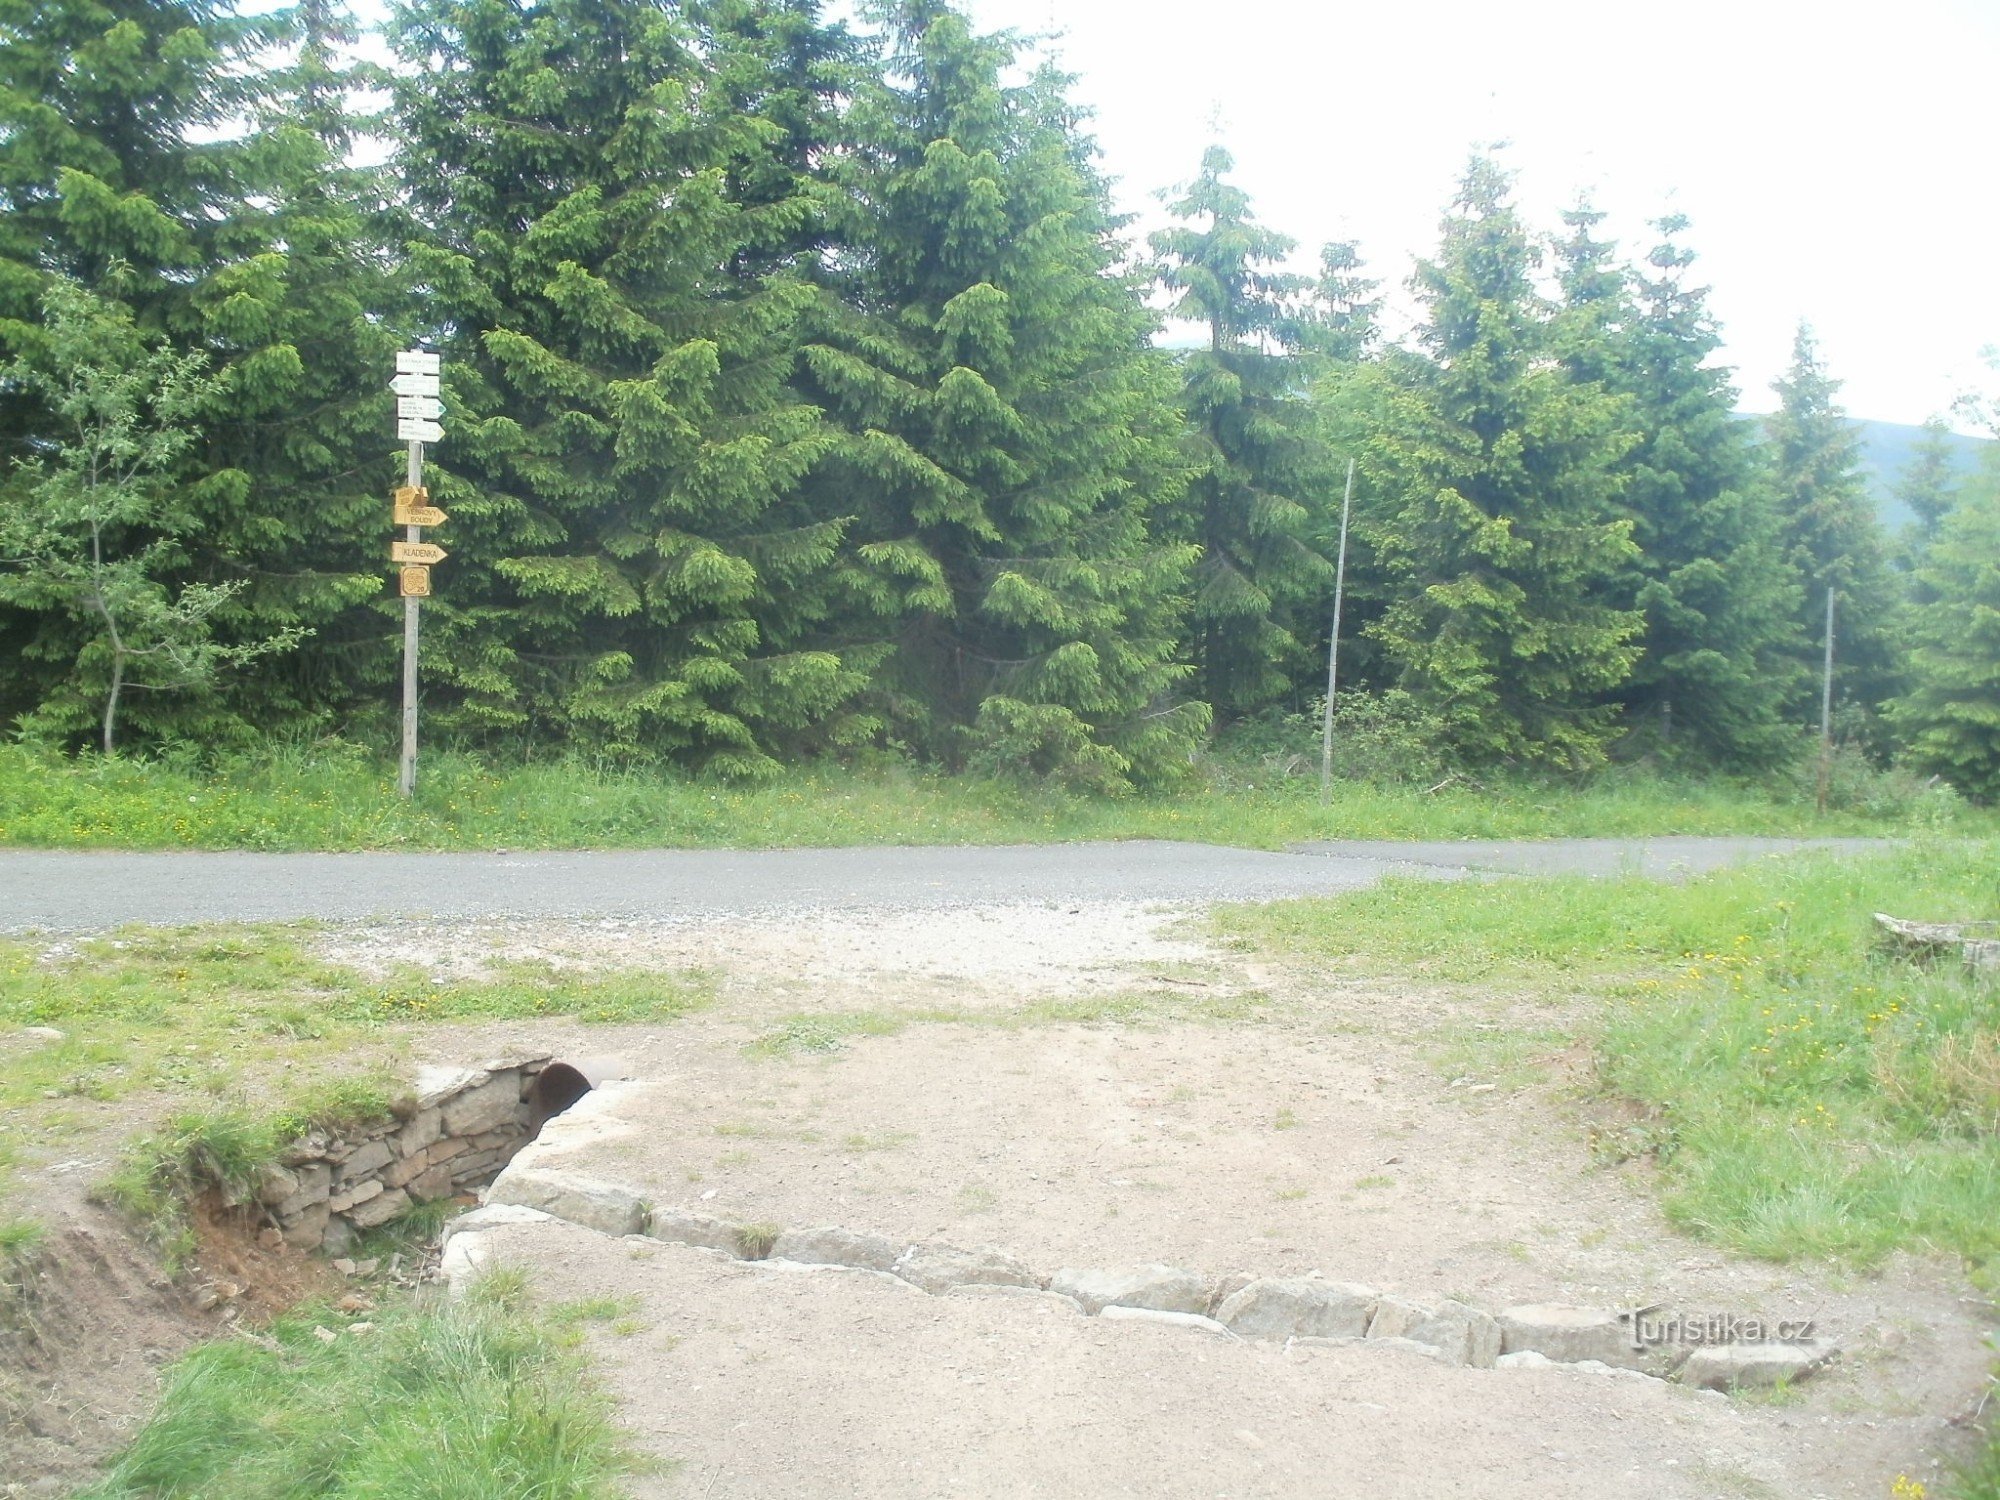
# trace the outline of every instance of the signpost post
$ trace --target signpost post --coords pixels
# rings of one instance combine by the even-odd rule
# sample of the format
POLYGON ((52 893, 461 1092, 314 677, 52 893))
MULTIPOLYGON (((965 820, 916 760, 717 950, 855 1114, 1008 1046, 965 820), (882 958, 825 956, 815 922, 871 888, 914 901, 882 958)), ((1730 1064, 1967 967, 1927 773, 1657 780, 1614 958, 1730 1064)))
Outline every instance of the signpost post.
POLYGON ((445 550, 422 540, 422 527, 443 524, 445 513, 429 504, 422 477, 423 444, 441 439, 439 388, 440 357, 434 353, 408 349, 397 354, 392 389, 398 397, 398 438, 407 442, 407 484, 396 492, 392 521, 405 529, 405 540, 391 543, 392 560, 400 564, 400 591, 404 601, 404 642, 402 728, 399 792, 406 799, 414 793, 417 750, 418 710, 417 704, 420 601, 431 594, 429 564, 444 560, 445 550))

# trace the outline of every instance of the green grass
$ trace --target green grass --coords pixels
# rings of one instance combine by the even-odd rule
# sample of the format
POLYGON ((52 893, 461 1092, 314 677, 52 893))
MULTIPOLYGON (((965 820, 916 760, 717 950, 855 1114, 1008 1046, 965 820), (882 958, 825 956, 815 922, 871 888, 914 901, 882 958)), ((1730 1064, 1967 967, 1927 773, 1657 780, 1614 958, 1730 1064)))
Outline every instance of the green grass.
POLYGON ((710 1003, 711 981, 699 973, 562 969, 522 963, 496 965, 472 977, 440 981, 412 968, 377 977, 317 957, 307 927, 195 927, 126 930, 53 949, 28 941, 0 940, 0 1037, 30 1026, 56 1028, 62 1038, 12 1049, 0 1074, 0 1199, 16 1171, 33 1161, 90 1149, 113 1149, 130 1129, 124 1113, 135 1101, 163 1124, 127 1151, 109 1186, 112 1198, 172 1239, 181 1196, 191 1181, 247 1181, 280 1145, 310 1126, 381 1115, 402 1078, 412 1028, 435 1024, 571 1016, 593 1023, 672 1021, 710 1003))
MULTIPOLYGON (((1981 1445, 1957 1467, 1944 1494, 1955 1500, 2000 1500, 2000 1410, 1995 1410, 1995 1401, 1988 1400, 1986 1414, 1986 1428, 1981 1445)), ((1901 1500, 1906 1495, 1915 1500, 1917 1492, 1904 1490, 1892 1492, 1892 1500, 1901 1500)), ((1989 1274, 1982 1279, 1990 1293, 1993 1285, 1993 1276, 1989 1274)), ((2000 1371, 1995 1371, 1995 1383, 2000 1385, 2000 1371)))
POLYGON ((256 1188, 263 1168, 275 1161, 284 1147, 315 1128, 333 1132, 383 1119, 390 1113, 394 1086, 385 1072, 372 1070, 364 1075, 325 1080, 308 1086, 284 1104, 260 1110, 235 1102, 179 1110, 157 1129, 126 1143, 113 1173, 97 1187, 98 1196, 119 1209, 160 1247, 171 1270, 180 1268, 193 1247, 186 1207, 199 1192, 213 1185, 245 1197, 256 1188))
POLYGON ((558 1326, 569 1327, 595 1323, 613 1323, 636 1314, 641 1300, 636 1296, 603 1296, 575 1299, 557 1304, 548 1311, 548 1320, 558 1326))
POLYGON ((906 1024, 906 1017, 878 1012, 828 1012, 801 1014, 787 1018, 746 1045, 755 1056, 786 1057, 839 1052, 852 1037, 896 1035, 906 1024))
POLYGON ((84 1500, 161 1500, 170 1496, 263 1500, 381 1500, 609 1500, 631 1467, 605 1400, 576 1350, 575 1321, 536 1314, 526 1303, 519 1280, 495 1275, 458 1302, 432 1297, 377 1311, 371 1333, 347 1333, 347 1318, 309 1307, 280 1319, 264 1335, 216 1340, 196 1349, 173 1366, 159 1410, 103 1482, 81 1493, 84 1500))
POLYGON ((1940 823, 1989 830, 1992 816, 1969 812, 1949 797, 1915 793, 1821 819, 1795 790, 1622 772, 1566 783, 1490 777, 1484 787, 1457 781, 1433 793, 1422 786, 1342 781, 1322 806, 1314 780, 1224 758, 1207 764, 1176 794, 1107 800, 988 780, 923 773, 889 760, 861 769, 797 769, 770 783, 742 786, 648 770, 599 768, 570 760, 495 766, 459 753, 426 755, 416 797, 407 805, 394 794, 395 767, 341 748, 279 749, 197 771, 136 759, 65 758, 7 745, 0 752, 0 845, 59 848, 428 849, 655 847, 765 847, 1018 842, 1129 838, 1181 838, 1268 849, 1314 839, 1741 833, 1874 832, 1940 823))
MULTIPOLYGON (((1964 1255, 1984 1286, 2000 1273, 2000 977, 1977 978, 1956 964, 1916 965, 1879 947, 1872 912, 1935 920, 1977 920, 2000 916, 2000 841, 1930 842, 1860 858, 1801 856, 1669 885, 1641 879, 1510 879, 1443 884, 1405 879, 1341 899, 1231 908, 1217 914, 1219 928, 1240 941, 1354 973, 1428 979, 1468 987, 1585 992, 1603 1004, 1583 1033, 1596 1045, 1604 1100, 1636 1107, 1598 1129, 1606 1154, 1655 1156, 1669 1214, 1687 1229, 1731 1248, 1776 1260, 1818 1256, 1865 1266, 1900 1248, 1964 1255)), ((1897 1484, 1902 1500, 2000 1500, 2000 1430, 1990 1422, 1979 1449, 1943 1485, 1897 1484)), ((1536 1031, 1552 1054, 1564 1038, 1536 1031)))
POLYGON ((1808 856, 1732 870, 1674 886, 1643 880, 1515 879, 1447 884, 1400 881, 1346 898, 1227 910, 1217 918, 1224 932, 1334 968, 1528 990, 1558 985, 1604 997, 1604 1008, 1588 1025, 1606 1094, 1638 1105, 1634 1119, 1604 1131, 1607 1151, 1658 1156, 1669 1213, 1685 1227, 1737 1250, 1774 1259, 1816 1255, 1867 1264, 1898 1248, 1947 1250, 1983 1263, 2000 1253, 2000 985, 1951 964, 1926 968, 1880 950, 1870 917, 1876 911, 1936 920, 1989 918, 2000 912, 2000 843, 1930 841, 1866 858, 1808 856))

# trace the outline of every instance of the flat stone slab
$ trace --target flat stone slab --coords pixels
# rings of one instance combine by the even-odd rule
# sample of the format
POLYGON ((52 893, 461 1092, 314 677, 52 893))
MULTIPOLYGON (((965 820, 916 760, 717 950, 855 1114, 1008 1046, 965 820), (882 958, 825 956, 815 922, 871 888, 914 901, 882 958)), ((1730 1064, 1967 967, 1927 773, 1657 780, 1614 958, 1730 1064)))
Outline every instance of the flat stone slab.
POLYGON ((491 1203, 467 1211, 446 1222, 441 1232, 441 1244, 448 1246, 451 1240, 460 1233, 476 1232, 500 1226, 551 1222, 551 1216, 541 1210, 513 1203, 491 1203))
POLYGON ((1495 1316, 1501 1339, 1500 1354, 1536 1352, 1557 1363, 1573 1363, 1589 1360, 1640 1370, 1658 1361, 1648 1350, 1634 1349, 1628 1326, 1611 1311, 1554 1304, 1530 1304, 1511 1307, 1495 1316))
POLYGON ((641 1198, 629 1188, 580 1174, 523 1166, 516 1160, 487 1188, 483 1202, 490 1204, 512 1204, 538 1209, 550 1215, 615 1237, 638 1232, 645 1227, 647 1215, 641 1198))
POLYGON ((1838 1352, 1837 1346, 1823 1339, 1799 1343, 1783 1342, 1740 1343, 1698 1347, 1682 1365, 1677 1377, 1684 1383, 1705 1389, 1728 1391, 1736 1389, 1765 1388, 1808 1377, 1829 1363, 1838 1352))
POLYGON ((1378 1292, 1363 1286, 1304 1278, 1264 1278, 1254 1281, 1225 1300, 1217 1310, 1216 1319, 1241 1337, 1279 1339, 1294 1337, 1359 1337, 1365 1334, 1379 1298, 1378 1292))
POLYGON ((1451 1362, 1478 1368, 1491 1368, 1499 1356, 1502 1345, 1502 1332, 1497 1319, 1481 1310, 1456 1301, 1449 1301, 1411 1322, 1403 1331, 1401 1336, 1435 1349, 1451 1362))
POLYGON ((1234 1339, 1234 1334, 1221 1322, 1201 1314, 1112 1304, 1101 1307, 1100 1316, 1111 1322, 1142 1322, 1202 1332, 1234 1339))
POLYGON ((1002 1251, 989 1247, 970 1250, 943 1244, 919 1244, 911 1247, 894 1263, 894 1273, 927 1291, 938 1292, 963 1284, 981 1284, 1025 1287, 1037 1290, 1044 1289, 1044 1279, 1027 1266, 1002 1251))
POLYGON ((1610 1365, 1598 1360, 1558 1362, 1531 1349, 1498 1356, 1494 1368, 1501 1370, 1552 1370, 1611 1377, 1660 1385, 1667 1383, 1642 1370, 1610 1365))
MULTIPOLYGON (((645 1231, 652 1239, 721 1251, 733 1256, 739 1253, 738 1226, 722 1219, 684 1209, 655 1207, 648 1213, 645 1231)), ((788 1254, 784 1259, 801 1260, 806 1257, 788 1254)))
POLYGON ((1101 1270, 1063 1267, 1050 1280, 1049 1289, 1072 1297, 1091 1313, 1112 1306, 1201 1315, 1208 1311, 1212 1279, 1185 1269, 1156 1264, 1101 1270))
POLYGON ((892 1240, 884 1236, 835 1227, 821 1227, 782 1231, 772 1246, 769 1258, 848 1266, 883 1272, 891 1272, 900 1256, 911 1247, 906 1243, 892 1240))

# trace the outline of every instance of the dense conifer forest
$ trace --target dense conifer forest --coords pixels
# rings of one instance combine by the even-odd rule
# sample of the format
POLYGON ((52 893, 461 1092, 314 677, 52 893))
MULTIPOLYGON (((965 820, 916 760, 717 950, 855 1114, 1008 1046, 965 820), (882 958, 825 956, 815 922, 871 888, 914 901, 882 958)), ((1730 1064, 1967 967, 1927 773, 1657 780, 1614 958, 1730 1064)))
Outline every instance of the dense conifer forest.
POLYGON ((1790 764, 1816 732, 1827 591, 1836 595, 1835 719, 1842 740, 1987 800, 2000 797, 2000 478, 1955 467, 1941 424, 1896 482, 1909 529, 1882 529, 1835 379, 1805 326, 1764 428, 1741 420, 1689 223, 1662 216, 1646 244, 1613 244, 1587 201, 1547 226, 1522 217, 1502 152, 1472 154, 1418 265, 1367 267, 1352 243, 1302 248, 1259 218, 1219 144, 1162 195, 1173 226, 1141 238, 1119 216, 1068 81, 1019 38, 982 34, 944 0, 886 0, 849 27, 811 0, 415 0, 392 10, 386 69, 335 0, 266 14, 218 0, 0 0, 0 724, 64 748, 233 747, 327 733, 389 744, 401 640, 387 505, 403 466, 387 379, 399 347, 441 352, 447 437, 427 453, 432 501, 451 516, 422 651, 428 732, 463 748, 546 746, 742 777, 864 747, 1112 792, 1171 781, 1217 730, 1311 712, 1324 684, 1343 481, 1355 466, 1341 685, 1464 765, 1586 770, 1619 759, 1751 774, 1790 764), (1407 284, 1416 326, 1385 329, 1389 284, 1407 284))

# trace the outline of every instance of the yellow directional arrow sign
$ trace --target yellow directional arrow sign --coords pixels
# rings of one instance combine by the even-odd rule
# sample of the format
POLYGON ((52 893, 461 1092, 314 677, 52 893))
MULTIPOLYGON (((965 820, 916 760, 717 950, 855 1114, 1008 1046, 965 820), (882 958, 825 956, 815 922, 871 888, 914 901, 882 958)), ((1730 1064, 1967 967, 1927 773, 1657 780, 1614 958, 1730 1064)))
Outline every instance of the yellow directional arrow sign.
POLYGON ((415 486, 403 486, 395 488, 394 497, 394 504, 399 507, 422 505, 428 503, 429 495, 427 487, 415 486))
POLYGON ((428 565, 443 562, 449 554, 441 547, 432 543, 392 542, 392 561, 399 563, 428 565))
POLYGON ((397 505, 393 512, 393 524, 399 526, 435 527, 445 523, 449 516, 442 509, 430 506, 409 506, 397 505))

